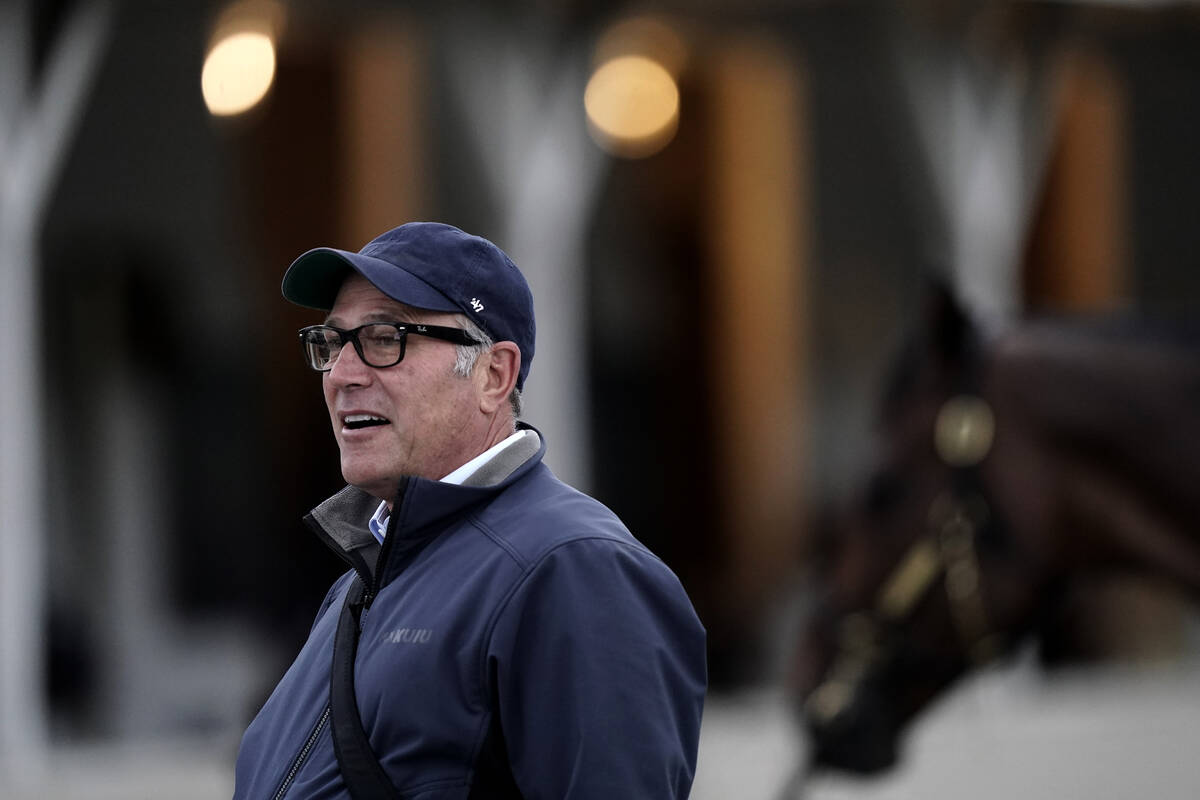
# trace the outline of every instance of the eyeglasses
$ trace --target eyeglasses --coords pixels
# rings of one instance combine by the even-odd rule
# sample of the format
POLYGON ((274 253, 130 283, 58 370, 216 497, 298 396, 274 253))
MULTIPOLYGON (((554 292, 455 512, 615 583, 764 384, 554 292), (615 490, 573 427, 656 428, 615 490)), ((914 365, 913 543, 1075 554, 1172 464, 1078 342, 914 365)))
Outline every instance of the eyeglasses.
POLYGON ((399 363, 405 356, 407 335, 413 334, 439 339, 461 345, 474 345, 480 342, 463 330, 458 328, 412 323, 399 323, 382 322, 367 324, 348 330, 326 325, 315 325, 300 329, 299 335, 306 362, 312 369, 322 372, 330 371, 347 341, 351 343, 360 359, 369 366, 376 368, 387 368, 399 363))

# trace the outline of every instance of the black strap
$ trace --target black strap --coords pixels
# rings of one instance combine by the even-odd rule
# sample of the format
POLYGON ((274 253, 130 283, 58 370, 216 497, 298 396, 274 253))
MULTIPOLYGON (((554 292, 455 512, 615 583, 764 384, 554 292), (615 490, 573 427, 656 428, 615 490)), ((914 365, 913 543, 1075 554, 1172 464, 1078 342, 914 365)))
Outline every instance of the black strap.
MULTIPOLYGON (((400 800, 400 795, 384 771, 371 747, 361 721, 354 686, 354 664, 359 638, 364 589, 361 579, 356 577, 349 588, 339 619, 335 638, 330 691, 331 727, 334 749, 344 782, 353 800, 400 800)), ((509 765, 506 747, 497 712, 494 716, 486 740, 477 760, 469 800, 521 798, 509 765)))
POLYGON ((371 748, 360 717, 354 687, 354 663, 359 637, 359 623, 363 602, 364 587, 360 578, 356 577, 348 592, 339 619, 334 646, 330 693, 331 713, 331 729, 334 748, 343 779, 353 800, 399 800, 400 796, 383 769, 371 748))

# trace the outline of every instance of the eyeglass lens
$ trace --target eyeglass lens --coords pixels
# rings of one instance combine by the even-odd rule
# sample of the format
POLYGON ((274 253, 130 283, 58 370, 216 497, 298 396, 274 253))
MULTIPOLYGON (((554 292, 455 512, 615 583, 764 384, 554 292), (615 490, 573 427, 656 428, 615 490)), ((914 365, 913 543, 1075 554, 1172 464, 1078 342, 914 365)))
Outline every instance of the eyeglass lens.
POLYGON ((370 366, 378 368, 392 366, 403 358, 406 334, 392 324, 367 324, 344 334, 333 328, 325 326, 317 326, 306 331, 304 339, 306 356, 312 368, 323 371, 330 368, 339 355, 347 339, 354 340, 360 357, 370 366))

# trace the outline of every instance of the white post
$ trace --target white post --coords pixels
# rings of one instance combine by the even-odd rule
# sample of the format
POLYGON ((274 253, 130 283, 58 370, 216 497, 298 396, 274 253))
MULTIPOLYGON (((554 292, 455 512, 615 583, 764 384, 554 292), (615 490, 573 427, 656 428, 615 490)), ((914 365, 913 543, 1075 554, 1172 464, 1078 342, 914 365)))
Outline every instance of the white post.
POLYGON ((582 98, 587 77, 583 72, 583 61, 570 54, 555 59, 547 42, 529 38, 517 44, 482 25, 457 24, 455 30, 452 78, 462 112, 474 117, 473 132, 492 196, 500 199, 503 231, 496 242, 508 252, 528 279, 534 294, 537 319, 537 341, 530 382, 525 393, 526 417, 546 434, 550 447, 546 460, 561 478, 586 491, 590 484, 587 371, 583 360, 586 354, 585 251, 586 231, 609 159, 587 137, 582 98))
POLYGON ((585 294, 586 236, 607 158, 586 135, 582 98, 584 83, 577 70, 566 68, 552 93, 523 167, 524 180, 510 187, 505 239, 534 290, 538 330, 533 376, 525 398, 529 420, 544 428, 552 446, 546 460, 564 480, 586 491, 591 488, 588 372, 586 368, 588 307, 585 294))
POLYGON ((31 21, 27 2, 0 3, 0 317, 10 334, 10 344, 0 348, 0 511, 0 772, 18 780, 45 767, 48 732, 44 687, 46 579, 45 570, 45 488, 37 242, 41 220, 102 49, 110 13, 110 3, 105 0, 76 7, 47 58, 44 78, 37 90, 30 86, 31 21))
POLYGON ((910 27, 902 23, 898 31, 899 73, 938 206, 937 210, 946 238, 944 249, 960 297, 983 323, 1004 321, 1020 309, 1020 251, 1043 173, 1053 120, 1051 102, 1053 82, 1031 61, 1013 53, 994 55, 993 60, 973 59, 959 39, 925 30, 917 18, 910 27))

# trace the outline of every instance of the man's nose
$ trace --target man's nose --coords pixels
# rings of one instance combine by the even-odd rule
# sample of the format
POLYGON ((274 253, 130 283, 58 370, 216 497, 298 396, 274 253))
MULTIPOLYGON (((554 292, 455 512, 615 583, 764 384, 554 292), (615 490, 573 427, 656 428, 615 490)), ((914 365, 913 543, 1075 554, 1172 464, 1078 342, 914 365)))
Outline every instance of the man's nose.
POLYGON ((341 348, 328 373, 329 380, 338 386, 344 386, 364 385, 370 382, 375 371, 362 360, 353 344, 348 342, 341 348))

